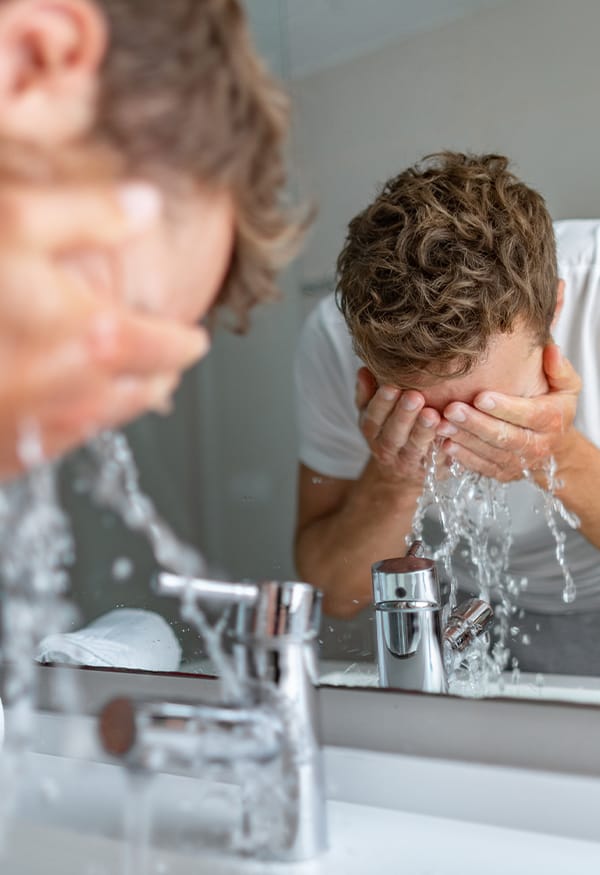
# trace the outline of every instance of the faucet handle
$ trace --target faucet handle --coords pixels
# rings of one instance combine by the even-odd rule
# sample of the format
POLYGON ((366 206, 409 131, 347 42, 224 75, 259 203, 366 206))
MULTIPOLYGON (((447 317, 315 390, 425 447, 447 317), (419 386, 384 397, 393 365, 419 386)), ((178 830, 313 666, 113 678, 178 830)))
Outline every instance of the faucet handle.
POLYGON ((372 565, 372 579, 374 600, 375 604, 406 602, 427 602, 436 606, 440 605, 440 591, 435 562, 418 554, 422 552, 422 543, 415 540, 405 556, 386 559, 372 565))
POLYGON ((223 705, 214 705, 185 702, 166 702, 138 699, 117 698, 105 704, 99 715, 98 734, 104 751, 136 770, 160 771, 162 767, 173 773, 188 775, 200 766, 210 764, 230 764, 238 761, 269 762, 281 754, 284 727, 280 717, 276 714, 256 707, 249 709, 223 705))
POLYGON ((238 607, 236 637, 257 640, 282 639, 302 641, 314 639, 317 635, 320 623, 322 593, 309 584, 297 581, 232 582, 189 577, 163 572, 158 575, 156 590, 161 595, 192 598, 213 608, 238 607))
POLYGON ((167 596, 178 597, 191 596, 200 601, 219 607, 242 604, 255 605, 259 596, 257 584, 252 582, 232 582, 184 576, 161 571, 158 575, 155 587, 157 594, 167 596))

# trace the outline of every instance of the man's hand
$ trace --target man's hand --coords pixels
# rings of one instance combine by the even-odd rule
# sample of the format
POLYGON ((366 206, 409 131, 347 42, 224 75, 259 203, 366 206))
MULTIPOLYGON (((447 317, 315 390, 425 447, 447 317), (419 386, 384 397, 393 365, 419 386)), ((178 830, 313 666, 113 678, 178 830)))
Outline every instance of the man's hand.
POLYGON ((544 349, 543 364, 549 390, 547 394, 529 398, 508 396, 489 391, 482 392, 473 400, 473 406, 455 401, 446 407, 443 420, 437 431, 438 435, 447 437, 442 447, 446 454, 466 468, 503 482, 522 479, 524 469, 530 470, 539 482, 545 484, 542 471, 545 462, 554 455, 560 471, 562 461, 567 459, 575 443, 576 433, 573 425, 581 381, 571 364, 562 355, 558 346, 550 344, 544 349))
POLYGON ((436 437, 436 428, 440 422, 440 415, 431 408, 426 407, 423 395, 413 389, 405 391, 389 386, 378 387, 375 379, 367 368, 362 368, 358 371, 355 402, 359 412, 360 429, 368 443, 372 455, 380 471, 386 479, 420 487, 423 482, 425 470, 424 463, 431 446, 436 437))
POLYGON ((162 203, 157 192, 143 183, 118 188, 3 188, 0 194, 0 478, 16 474, 24 467, 18 444, 24 428, 33 422, 41 436, 45 456, 51 459, 85 440, 98 430, 123 424, 150 409, 164 409, 184 370, 208 351, 209 340, 205 331, 132 311, 119 301, 105 301, 66 265, 70 253, 83 249, 119 247, 133 236, 147 232, 159 218, 162 203))

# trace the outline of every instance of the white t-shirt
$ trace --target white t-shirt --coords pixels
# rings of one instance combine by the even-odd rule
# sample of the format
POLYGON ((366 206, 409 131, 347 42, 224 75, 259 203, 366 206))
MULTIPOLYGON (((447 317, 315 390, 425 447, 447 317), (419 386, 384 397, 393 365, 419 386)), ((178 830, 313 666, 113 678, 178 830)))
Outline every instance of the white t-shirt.
MULTIPOLYGON (((358 479, 369 458, 369 449, 360 431, 354 402, 356 374, 362 363, 353 351, 349 331, 331 294, 321 301, 308 317, 302 332, 296 360, 296 398, 301 462, 321 474, 342 479, 358 479)), ((565 280, 565 300, 553 338, 581 376, 584 384, 574 425, 591 441, 600 448, 600 221, 570 220, 555 223, 560 277, 565 280)), ((541 503, 538 491, 524 480, 508 486, 513 532, 510 572, 518 578, 527 577, 528 587, 517 600, 522 607, 548 613, 574 612, 600 608, 600 552, 577 531, 563 525, 566 535, 565 556, 577 587, 576 601, 567 607, 562 600, 564 579, 555 556, 555 543, 540 512, 541 503)), ((456 557, 455 566, 459 580, 467 589, 477 589, 469 563, 456 557)))

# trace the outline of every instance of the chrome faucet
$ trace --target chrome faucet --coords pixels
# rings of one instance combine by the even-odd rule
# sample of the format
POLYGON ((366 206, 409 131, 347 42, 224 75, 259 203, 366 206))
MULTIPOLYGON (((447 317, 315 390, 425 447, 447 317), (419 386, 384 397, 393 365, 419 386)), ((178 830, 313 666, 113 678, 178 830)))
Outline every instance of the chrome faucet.
POLYGON ((416 540, 404 557, 384 560, 372 566, 373 595, 376 619, 377 659, 381 686, 437 693, 448 692, 447 670, 444 657, 446 648, 455 653, 463 652, 474 640, 485 632, 493 617, 493 611, 490 605, 479 599, 469 599, 455 608, 444 625, 442 617, 443 609, 435 563, 430 559, 421 557, 422 543, 416 540))
POLYGON ((184 703, 155 703, 115 700, 106 706, 100 718, 100 733, 105 749, 135 769, 151 769, 154 762, 164 769, 189 773, 190 766, 211 762, 272 760, 279 755, 284 775, 283 823, 266 850, 268 858, 284 861, 310 860, 327 848, 327 835, 324 778, 317 705, 318 664, 316 642, 320 618, 321 594, 308 584, 297 582, 234 583, 188 578, 165 573, 159 575, 158 592, 214 607, 236 606, 238 612, 231 634, 235 677, 239 695, 224 706, 184 703))

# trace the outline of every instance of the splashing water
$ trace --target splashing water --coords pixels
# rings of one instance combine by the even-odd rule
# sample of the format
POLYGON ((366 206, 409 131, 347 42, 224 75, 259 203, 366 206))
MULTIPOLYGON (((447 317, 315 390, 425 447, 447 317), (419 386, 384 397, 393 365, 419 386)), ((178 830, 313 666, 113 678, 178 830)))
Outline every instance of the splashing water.
MULTIPOLYGON (((96 465, 89 491, 95 502, 116 512, 128 527, 146 535, 158 564, 174 573, 189 578, 207 576, 206 562, 197 551, 181 542, 159 516, 152 502, 140 489, 138 473, 132 453, 123 435, 106 432, 94 439, 88 449, 96 465)), ((246 854, 257 853, 281 826, 282 799, 287 800, 291 793, 285 793, 283 776, 276 782, 279 789, 275 791, 273 785, 273 772, 257 762, 239 760, 233 767, 233 777, 241 788, 242 817, 239 828, 231 837, 231 849, 246 854)), ((181 617, 193 625, 202 639, 208 655, 218 675, 220 686, 220 701, 230 704, 238 704, 247 700, 247 690, 236 669, 234 661, 225 648, 223 638, 229 619, 227 611, 213 626, 200 607, 191 586, 184 589, 181 598, 181 617)), ((127 873, 141 875, 146 871, 148 835, 134 836, 131 853, 127 859, 127 873)), ((136 809, 136 797, 144 808, 144 791, 131 785, 129 811, 136 809)), ((281 708, 274 706, 275 715, 282 717, 281 708)), ((147 816, 143 815, 142 822, 147 824, 147 816)), ((275 763, 272 768, 280 767, 275 763)))
POLYGON ((199 607, 191 587, 187 587, 182 594, 181 603, 181 616, 195 627, 202 639, 219 679, 221 689, 220 693, 223 703, 233 704, 242 702, 245 696, 245 690, 236 670, 233 659, 226 652, 223 642, 223 637, 229 618, 229 613, 225 611, 215 625, 210 624, 205 614, 199 607))
MULTIPOLYGON (((24 779, 26 753, 31 747, 34 729, 34 712, 37 696, 37 671, 34 659, 36 647, 42 636, 66 630, 76 617, 73 607, 67 600, 68 576, 67 568, 73 561, 74 551, 69 522, 58 503, 55 468, 45 463, 40 436, 35 426, 30 423, 24 430, 19 446, 20 457, 31 472, 20 480, 7 484, 0 489, 0 519, 2 599, 2 654, 5 673, 3 696, 7 712, 5 745, 0 762, 0 832, 5 836, 17 799, 17 792, 24 779)), ((72 703, 78 700, 75 675, 68 682, 69 690, 63 689, 63 701, 72 703)))
MULTIPOLYGON (((25 754, 31 749, 37 696, 34 654, 40 636, 66 630, 75 621, 72 605, 67 601, 68 567, 74 560, 74 545, 69 521, 59 504, 54 466, 45 462, 40 436, 32 426, 25 431, 20 449, 29 474, 20 481, 0 489, 0 536, 2 544, 3 619, 2 638, 5 673, 4 702, 8 706, 7 739, 0 763, 0 832, 6 831, 25 772, 25 754)), ((79 484, 97 504, 115 511, 128 527, 146 535, 158 564, 183 577, 206 576, 206 564, 198 552, 180 541, 158 514, 152 501, 141 492, 136 464, 124 435, 104 432, 87 445, 93 464, 93 474, 79 484)), ((265 808, 261 803, 266 797, 275 800, 282 797, 284 780, 275 792, 271 782, 263 780, 264 769, 254 762, 236 766, 241 789, 244 815, 240 831, 232 837, 233 846, 246 854, 262 847, 280 819, 281 804, 265 808)), ((222 639, 227 617, 211 626, 189 589, 182 599, 182 613, 197 629, 220 676, 223 701, 240 702, 245 694, 231 658, 224 649, 222 639)), ((148 868, 148 791, 145 782, 130 784, 126 834, 131 840, 124 862, 125 872, 142 874, 148 868), (145 815, 137 819, 131 813, 138 807, 145 815)), ((78 711, 78 698, 69 687, 60 694, 66 710, 78 711)))
POLYGON ((547 479, 547 486, 545 490, 540 488, 533 480, 531 473, 524 468, 524 475, 528 481, 534 485, 543 496, 543 509, 545 518, 556 545, 555 554, 565 582, 562 593, 562 599, 565 604, 572 604, 576 598, 576 587, 566 561, 565 552, 565 545, 566 537, 564 532, 560 531, 557 518, 561 519, 574 530, 580 527, 580 520, 575 514, 568 511, 556 495, 556 491, 561 488, 562 484, 557 478, 557 467, 555 459, 551 457, 544 471, 547 479))
MULTIPOLYGON (((459 582, 454 567, 456 551, 472 564, 481 599, 495 601, 495 642, 489 655, 481 642, 467 658, 460 660, 447 659, 450 687, 458 679, 474 691, 480 691, 490 681, 497 680, 510 661, 509 639, 515 636, 518 595, 527 587, 527 578, 518 579, 509 573, 510 553, 513 543, 513 530, 508 498, 508 485, 464 469, 454 460, 447 475, 440 478, 439 449, 436 445, 428 461, 424 486, 413 519, 412 534, 406 538, 408 544, 417 539, 424 541, 423 526, 426 515, 438 516, 444 537, 437 549, 427 548, 433 559, 441 564, 450 586, 449 602, 444 611, 444 618, 455 607, 459 582), (503 534, 498 542, 498 530, 503 534)), ((551 458, 544 469, 547 483, 545 488, 540 487, 526 468, 522 475, 541 496, 544 516, 556 546, 556 557, 564 579, 562 598, 565 603, 571 604, 576 596, 575 585, 565 558, 565 533, 559 529, 559 518, 573 528, 579 527, 579 518, 568 512, 556 494, 560 484, 556 478, 556 462, 551 458)), ((519 665, 512 661, 513 675, 519 665)))
POLYGON ((91 496, 96 503, 114 511, 130 529, 144 534, 147 538, 156 560, 162 567, 182 576, 199 576, 206 572, 206 564, 198 551, 182 543, 160 517, 151 499, 142 492, 139 483, 139 476, 133 455, 124 435, 112 432, 103 432, 90 443, 89 451, 96 464, 95 476, 90 486, 91 496))

